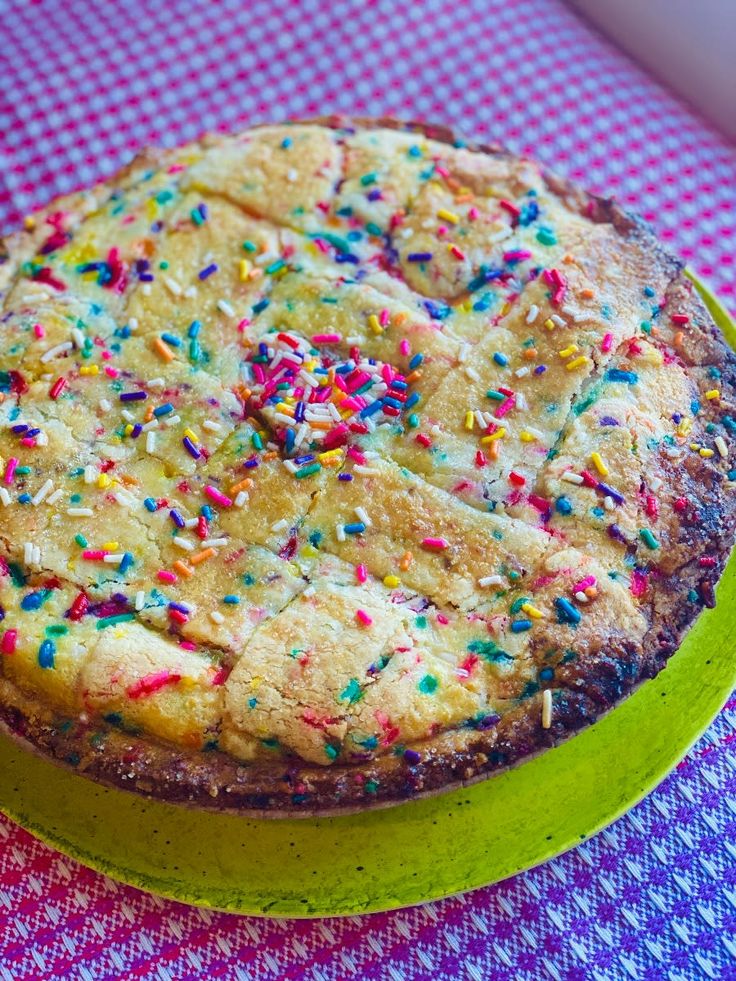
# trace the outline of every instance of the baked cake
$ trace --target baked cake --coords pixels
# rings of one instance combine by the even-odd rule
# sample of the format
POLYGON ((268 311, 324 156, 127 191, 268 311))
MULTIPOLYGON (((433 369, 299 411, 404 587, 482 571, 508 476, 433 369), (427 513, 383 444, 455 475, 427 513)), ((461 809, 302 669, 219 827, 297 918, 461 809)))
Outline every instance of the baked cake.
POLYGON ((462 143, 442 129, 383 120, 324 119, 209 138, 176 150, 146 152, 109 182, 55 202, 6 241, 0 274, 3 291, 0 372, 0 712, 4 727, 42 753, 97 780, 198 806, 276 813, 303 813, 386 804, 481 777, 547 748, 591 722, 664 666, 703 606, 710 606, 735 534, 732 462, 734 359, 683 269, 639 219, 494 146, 462 143))

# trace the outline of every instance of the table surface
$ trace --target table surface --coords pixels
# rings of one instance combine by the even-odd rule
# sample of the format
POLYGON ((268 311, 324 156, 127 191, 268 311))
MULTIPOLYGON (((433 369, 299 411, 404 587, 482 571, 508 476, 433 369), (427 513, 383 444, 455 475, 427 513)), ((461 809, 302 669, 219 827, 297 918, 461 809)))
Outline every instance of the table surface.
MULTIPOLYGON (((35 205, 115 171, 140 145, 181 143, 208 129, 232 130, 252 122, 330 112, 385 113, 444 122, 535 156, 600 193, 613 194, 652 222, 662 238, 710 283, 729 309, 736 310, 736 148, 555 0, 431 0, 399 5, 389 2, 289 2, 181 0, 103 5, 42 0, 3 6, 4 40, 0 50, 6 106, 0 102, 0 229, 9 230, 35 205)), ((656 792, 608 830, 575 851, 511 880, 467 895, 395 913, 308 922, 260 920, 192 909, 123 887, 55 853, 10 822, 0 818, 0 978, 134 978, 343 979, 349 978, 561 980, 736 978, 736 699, 732 699, 706 736, 656 792)))

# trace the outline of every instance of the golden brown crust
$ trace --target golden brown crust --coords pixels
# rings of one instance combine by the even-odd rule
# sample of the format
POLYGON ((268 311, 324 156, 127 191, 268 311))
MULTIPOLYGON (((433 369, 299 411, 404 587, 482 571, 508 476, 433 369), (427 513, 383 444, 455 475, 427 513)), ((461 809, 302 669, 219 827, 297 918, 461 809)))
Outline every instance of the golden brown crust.
MULTIPOLYGON (((551 747, 593 721, 663 667, 702 608, 713 604, 713 589, 724 568, 734 537, 736 519, 732 505, 724 503, 724 474, 708 459, 688 455, 673 461, 668 476, 684 503, 670 527, 672 566, 661 572, 648 609, 649 627, 642 640, 601 636, 600 650, 560 666, 551 686, 553 709, 550 728, 542 727, 542 693, 539 689, 499 719, 484 720, 482 728, 449 731, 404 752, 348 765, 310 766, 295 758, 291 764, 241 763, 220 752, 189 752, 85 718, 61 719, 6 678, 0 681, 0 724, 22 742, 96 780, 144 794, 203 807, 273 815, 320 813, 385 805, 475 780, 551 747), (700 560, 703 541, 708 541, 708 564, 700 560)), ((612 227, 669 284, 664 305, 689 317, 691 328, 677 350, 684 368, 716 370, 724 400, 736 391, 736 363, 678 260, 669 254, 641 220, 620 208, 614 201, 598 198, 553 175, 544 174, 547 186, 569 209, 596 223, 612 227)), ((443 143, 455 143, 453 134, 443 127, 381 119, 329 117, 306 121, 331 127, 410 129, 443 143)), ((8 282, 15 268, 33 254, 38 241, 31 230, 6 239, 3 272, 8 282)), ((154 153, 140 156, 121 174, 93 189, 96 200, 151 161, 160 165, 162 156, 154 153)), ((83 215, 90 206, 90 196, 80 195, 53 202, 47 213, 60 206, 83 215)), ((511 155, 498 145, 468 144, 471 149, 501 157, 511 155)), ((702 419, 706 422, 714 411, 706 404, 702 419)))

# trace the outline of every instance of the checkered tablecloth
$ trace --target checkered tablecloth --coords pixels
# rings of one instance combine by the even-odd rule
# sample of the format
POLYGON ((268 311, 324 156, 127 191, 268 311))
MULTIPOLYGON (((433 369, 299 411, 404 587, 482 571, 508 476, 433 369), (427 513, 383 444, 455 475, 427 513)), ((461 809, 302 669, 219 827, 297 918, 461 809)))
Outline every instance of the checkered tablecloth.
MULTIPOLYGON (((113 171, 144 143, 175 144, 209 129, 231 129, 257 121, 330 112, 384 113, 443 122, 535 155, 596 191, 615 194, 652 221, 662 238, 708 280, 731 309, 736 308, 736 149, 555 0, 439 0, 401 4, 353 0, 268 4, 258 0, 174 0, 124 3, 0 1, 0 226, 10 230, 33 206, 113 171)), ((736 825, 734 700, 674 774, 651 796, 606 832, 560 859, 500 885, 399 913, 310 922, 258 920, 196 910, 148 896, 85 869, 49 850, 12 823, 0 819, 0 976, 7 979, 222 978, 339 980, 353 978, 553 981, 639 979, 736 978, 736 825)))

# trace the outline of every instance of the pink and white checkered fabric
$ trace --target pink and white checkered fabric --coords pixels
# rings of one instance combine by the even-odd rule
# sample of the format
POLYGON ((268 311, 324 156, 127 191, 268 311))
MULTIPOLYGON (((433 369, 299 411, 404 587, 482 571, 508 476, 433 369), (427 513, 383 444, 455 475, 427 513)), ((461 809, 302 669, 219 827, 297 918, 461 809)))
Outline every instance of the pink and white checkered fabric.
MULTIPOLYGON (((140 145, 181 143, 208 129, 233 129, 258 121, 330 112, 385 113, 444 122, 530 153, 601 193, 614 193, 653 222, 660 235, 712 284, 728 306, 736 309, 736 150, 555 0, 427 0, 410 4, 346 0, 341 3, 186 0, 117 4, 26 2, 2 5, 0 125, 0 227, 11 229, 27 211, 56 195, 114 172, 140 145)), ((141 894, 62 858, 7 821, 0 820, 0 975, 5 979, 127 978, 348 979, 543 979, 736 979, 736 814, 734 700, 673 776, 613 828, 568 855, 501 885, 400 913, 315 922, 266 921, 198 911, 141 894)))

